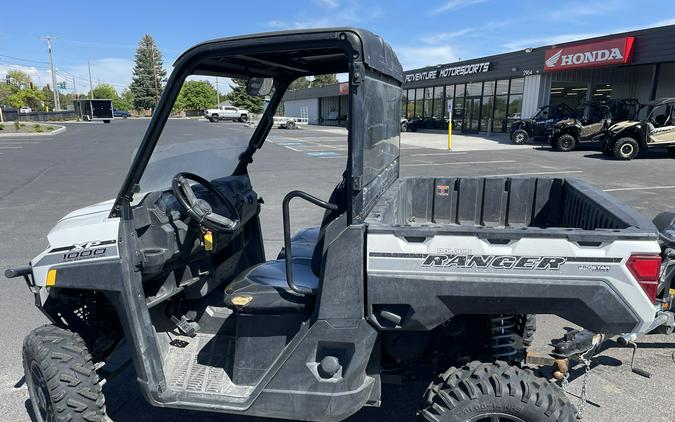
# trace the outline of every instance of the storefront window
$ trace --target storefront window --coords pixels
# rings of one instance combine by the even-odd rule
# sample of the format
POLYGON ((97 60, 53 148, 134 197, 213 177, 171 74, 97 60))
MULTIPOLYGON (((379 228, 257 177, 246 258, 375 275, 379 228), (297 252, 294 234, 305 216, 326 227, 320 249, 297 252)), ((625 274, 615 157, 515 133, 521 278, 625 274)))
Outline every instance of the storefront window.
POLYGON ((406 110, 405 115, 407 119, 410 119, 414 117, 415 113, 415 91, 416 90, 412 89, 411 90, 407 90, 407 97, 406 110))
POLYGON ((466 95, 467 97, 480 96, 482 95, 482 83, 480 82, 476 82, 474 83, 468 83, 466 87, 466 95))
POLYGON ((408 91, 406 90, 402 90, 401 112, 401 116, 404 117, 408 114, 406 113, 408 101, 407 102, 408 91))
POLYGON ((522 94, 524 89, 524 78, 515 78, 511 80, 510 89, 510 94, 522 94))
POLYGON ((508 95, 509 91, 509 80, 498 80, 496 83, 496 94, 497 96, 504 95, 508 95))
POLYGON ((423 88, 419 88, 415 90, 415 105, 414 118, 420 118, 424 115, 423 114, 424 89, 423 88))
POLYGON ((432 117, 432 112, 433 108, 432 107, 433 89, 432 86, 424 89, 424 109, 423 113, 424 119, 428 119, 432 117))
POLYGON ((434 128, 441 128, 445 126, 444 121, 445 110, 444 95, 444 86, 438 86, 434 87, 433 100, 433 112, 434 128))
POLYGON ((494 102, 494 96, 484 96, 482 102, 481 117, 481 121, 480 130, 487 131, 494 130, 494 128, 490 128, 492 121, 492 117, 494 102))
POLYGON ((453 122, 452 126, 454 131, 462 131, 463 127, 464 113, 464 104, 465 84, 460 84, 455 86, 455 93, 453 107, 453 117, 452 115, 453 122))
POLYGON ((523 97, 521 93, 516 95, 512 95, 509 97, 508 118, 509 120, 516 119, 521 119, 522 103, 522 99, 523 97))
POLYGON ((483 94, 481 94, 485 97, 494 95, 495 85, 495 81, 485 81, 483 84, 483 94))
POLYGON ((508 126, 506 121, 507 113, 507 109, 508 95, 496 95, 494 102, 493 132, 504 132, 508 126))

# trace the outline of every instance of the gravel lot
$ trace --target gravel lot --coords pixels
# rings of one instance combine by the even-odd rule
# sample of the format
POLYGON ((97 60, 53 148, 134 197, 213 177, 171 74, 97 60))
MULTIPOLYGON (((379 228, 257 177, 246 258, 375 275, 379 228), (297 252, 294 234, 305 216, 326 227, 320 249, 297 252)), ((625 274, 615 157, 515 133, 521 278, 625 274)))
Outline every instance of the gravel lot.
MULTIPOLYGON (((134 150, 139 142, 149 121, 130 119, 109 124, 66 124, 68 132, 50 137, 0 138, 0 239, 0 269, 28 261, 46 246, 46 234, 56 221, 71 210, 114 197, 128 168, 134 150)), ((474 148, 470 137, 457 138, 457 153, 425 146, 424 140, 444 135, 405 133, 402 147, 402 175, 569 175, 583 179, 611 193, 651 218, 662 210, 675 209, 675 162, 664 153, 651 152, 629 163, 606 159, 597 151, 587 150, 559 153, 540 147, 522 148, 491 142, 489 148, 480 147, 487 141, 477 139, 474 148)), ((268 256, 274 256, 282 244, 281 199, 291 189, 301 189, 325 199, 339 178, 346 160, 345 133, 342 129, 308 128, 293 131, 272 130, 268 144, 256 155, 251 170, 255 190, 266 200, 261 217, 268 256)), ((652 335, 641 339, 636 364, 654 374, 650 380, 629 372, 631 349, 615 348, 606 350, 596 359, 588 381, 590 403, 586 407, 587 421, 674 421, 675 337, 652 335)), ((33 298, 21 280, 0 280, 0 320, 2 324, 0 351, 4 357, 0 362, 0 414, 5 422, 29 420, 29 400, 23 380, 20 354, 23 337, 35 327, 47 321, 33 305, 33 298)), ((250 421, 255 419, 153 408, 146 403, 135 386, 133 372, 131 368, 104 386, 110 417, 116 421, 182 421, 198 418, 202 421, 250 421)), ((366 409, 353 416, 350 421, 409 420, 414 413, 416 396, 396 386, 386 387, 382 409, 366 409)), ((203 120, 171 120, 167 126, 171 136, 186 139, 213 136, 224 129, 248 130, 241 125, 232 123, 211 124, 203 120)), ((535 348, 545 352, 551 339, 560 337, 569 324, 554 317, 541 317, 535 348)), ((321 211, 298 203, 292 213, 295 228, 319 223, 321 211)), ((583 371, 579 368, 572 372, 571 394, 579 394, 583 371)), ((413 384, 413 390, 425 387, 413 384)))

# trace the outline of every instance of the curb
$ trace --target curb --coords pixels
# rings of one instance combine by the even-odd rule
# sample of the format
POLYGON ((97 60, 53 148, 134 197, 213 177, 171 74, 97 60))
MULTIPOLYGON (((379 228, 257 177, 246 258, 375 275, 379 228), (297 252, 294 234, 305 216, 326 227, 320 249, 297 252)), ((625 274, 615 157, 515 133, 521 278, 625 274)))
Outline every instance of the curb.
POLYGON ((62 133, 66 131, 66 127, 64 126, 52 125, 58 128, 50 132, 44 132, 40 133, 36 132, 28 133, 0 133, 0 138, 7 138, 24 137, 47 136, 51 136, 56 135, 62 133))

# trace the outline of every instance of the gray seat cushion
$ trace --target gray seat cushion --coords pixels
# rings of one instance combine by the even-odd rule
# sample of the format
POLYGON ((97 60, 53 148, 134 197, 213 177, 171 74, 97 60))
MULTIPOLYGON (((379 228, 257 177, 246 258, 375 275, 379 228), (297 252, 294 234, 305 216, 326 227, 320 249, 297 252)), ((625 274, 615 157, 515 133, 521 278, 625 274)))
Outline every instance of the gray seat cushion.
MULTIPOLYGON (((319 239, 320 231, 320 227, 312 227, 299 230, 291 239, 291 246, 293 258, 310 258, 311 260, 316 245, 319 239)), ((285 259, 286 255, 283 246, 276 259, 285 259)))
MULTIPOLYGON (((241 273, 225 290, 225 305, 240 312, 247 313, 259 313, 274 314, 309 311, 314 301, 314 295, 298 295, 291 292, 286 281, 285 262, 284 258, 272 261, 268 261, 252 267, 241 273)), ((296 285, 314 290, 318 288, 319 279, 314 274, 311 267, 311 258, 293 258, 293 280, 296 285)))

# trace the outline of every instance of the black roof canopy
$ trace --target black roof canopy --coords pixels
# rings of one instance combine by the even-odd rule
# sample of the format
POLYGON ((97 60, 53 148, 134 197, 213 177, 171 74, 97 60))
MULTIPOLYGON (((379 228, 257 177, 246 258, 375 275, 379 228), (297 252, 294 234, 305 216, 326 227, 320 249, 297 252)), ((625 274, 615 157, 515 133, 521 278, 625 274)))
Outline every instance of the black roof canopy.
POLYGON ((349 42, 363 58, 364 65, 399 81, 403 79, 402 67, 392 49, 382 38, 366 30, 353 28, 327 28, 263 33, 217 39, 200 43, 189 49, 176 60, 175 67, 199 55, 204 57, 193 70, 194 74, 211 75, 221 75, 235 77, 242 75, 264 77, 296 77, 329 73, 342 73, 348 71, 349 59, 345 55, 344 45, 349 42), (242 49, 242 54, 236 54, 236 49, 242 49), (354 43, 352 37, 357 37, 358 42, 354 43))

